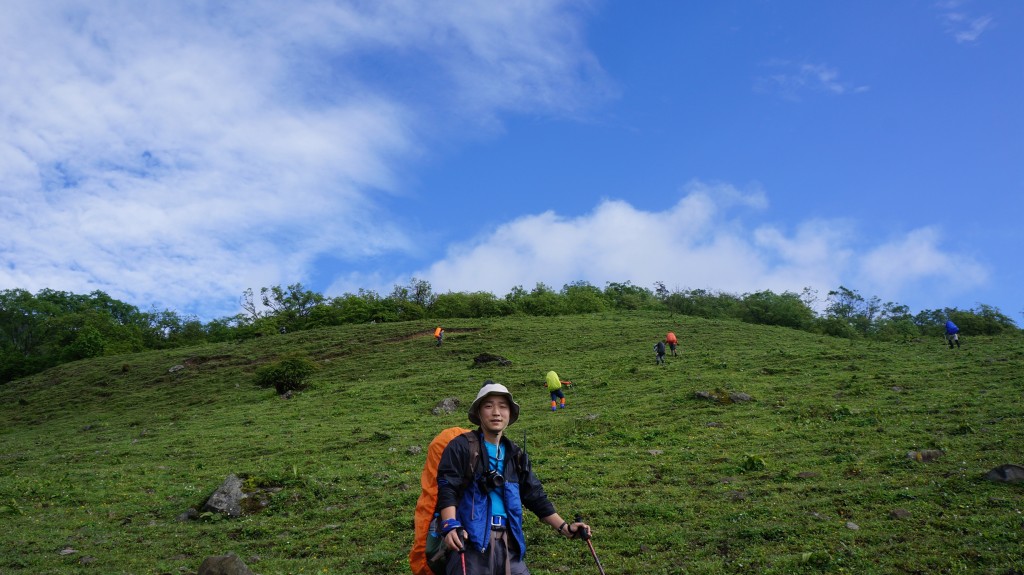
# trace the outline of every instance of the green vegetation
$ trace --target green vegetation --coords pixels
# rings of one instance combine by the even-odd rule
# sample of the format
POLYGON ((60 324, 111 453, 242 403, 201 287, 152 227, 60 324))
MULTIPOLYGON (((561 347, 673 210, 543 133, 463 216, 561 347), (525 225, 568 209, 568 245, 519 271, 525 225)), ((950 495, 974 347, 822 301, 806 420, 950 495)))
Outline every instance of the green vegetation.
POLYGON ((273 387, 280 394, 284 394, 289 391, 303 390, 309 377, 317 370, 317 365, 309 359, 300 355, 293 355, 260 368, 256 370, 256 384, 261 387, 273 387))
MULTIPOLYGON (((645 311, 543 317, 525 316, 446 320, 446 342, 435 348, 430 320, 328 327, 215 344, 96 357, 64 364, 0 387, 0 549, 0 572, 13 575, 73 573, 154 574, 195 572, 205 556, 234 552, 262 574, 405 573, 423 454, 419 452, 442 427, 468 424, 464 411, 435 417, 430 411, 443 397, 459 397, 466 408, 484 378, 507 384, 523 408, 509 435, 528 449, 540 476, 562 515, 582 514, 594 527, 594 547, 609 574, 1021 573, 1024 569, 1024 489, 987 481, 982 474, 1001 463, 1021 463, 1024 339, 1017 329, 999 336, 965 336, 963 349, 949 350, 938 336, 894 342, 838 338, 786 328, 645 311), (211 514, 183 522, 178 516, 201 504, 231 472, 269 493, 269 504, 257 513, 232 520, 211 514), (289 400, 257 384, 257 372, 290 357, 306 357, 319 367, 289 400), (549 368, 572 381, 566 410, 550 413, 543 381, 549 368), (651 346, 670 329, 681 337, 681 354, 656 367, 651 346), (513 365, 473 367, 480 353, 501 354, 513 365), (908 458, 908 452, 943 452, 931 463, 908 458), (748 394, 753 401, 730 401, 731 394, 748 394)), ((532 519, 527 522, 530 567, 534 574, 597 573, 585 543, 563 540, 532 519)))
POLYGON ((883 341, 905 341, 914 337, 940 334, 947 319, 955 321, 964 336, 989 335, 1018 331, 1015 323, 996 308, 982 304, 972 310, 947 309, 922 311, 912 317, 907 306, 865 297, 843 286, 828 293, 823 313, 816 313, 817 294, 808 288, 800 294, 765 291, 740 296, 703 290, 670 291, 659 281, 654 291, 628 283, 609 282, 603 290, 584 282, 574 282, 557 291, 540 282, 529 292, 517 285, 502 300, 488 292, 434 294, 429 282, 413 278, 408 286, 396 286, 386 298, 367 290, 330 299, 299 284, 261 288, 258 297, 252 289, 244 290, 240 302, 243 313, 205 323, 170 310, 143 312, 100 291, 82 295, 45 289, 34 295, 22 289, 0 290, 0 384, 70 361, 147 350, 176 348, 216 342, 233 341, 339 325, 458 318, 487 318, 523 315, 548 317, 618 311, 662 311, 712 319, 735 319, 754 324, 780 326, 847 338, 865 338, 883 341))

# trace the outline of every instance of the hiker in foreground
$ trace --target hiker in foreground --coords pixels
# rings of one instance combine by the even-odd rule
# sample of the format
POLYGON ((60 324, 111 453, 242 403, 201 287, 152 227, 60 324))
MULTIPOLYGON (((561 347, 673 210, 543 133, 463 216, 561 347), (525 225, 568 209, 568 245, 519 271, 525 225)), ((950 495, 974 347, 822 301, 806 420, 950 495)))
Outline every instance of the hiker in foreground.
POLYGON ((445 546, 450 550, 447 566, 447 575, 496 575, 500 574, 529 575, 524 560, 526 549, 523 527, 523 508, 527 509, 566 538, 589 536, 590 527, 582 522, 568 523, 558 514, 532 469, 526 453, 503 435, 505 429, 518 419, 520 407, 505 386, 486 380, 469 409, 469 420, 480 427, 475 433, 480 440, 473 442, 464 435, 453 438, 444 449, 438 468, 438 506, 445 546), (476 459, 471 478, 463 476, 467 463, 476 459), (474 458, 472 443, 480 453, 474 458))

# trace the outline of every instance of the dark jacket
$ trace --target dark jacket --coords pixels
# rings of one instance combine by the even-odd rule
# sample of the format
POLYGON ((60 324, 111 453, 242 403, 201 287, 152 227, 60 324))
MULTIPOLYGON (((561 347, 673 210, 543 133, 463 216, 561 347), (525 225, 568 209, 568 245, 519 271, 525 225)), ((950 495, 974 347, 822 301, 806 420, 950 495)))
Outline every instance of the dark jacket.
MULTIPOLYGON (((469 539, 481 552, 485 552, 490 541, 490 503, 487 492, 482 488, 480 479, 485 470, 486 458, 482 434, 476 430, 483 452, 479 458, 471 480, 467 481, 463 475, 470 459, 470 443, 463 434, 455 438, 445 447, 438 468, 438 509, 456 506, 456 517, 469 534, 469 539)), ((524 558, 526 547, 523 532, 523 508, 528 509, 540 518, 547 517, 555 513, 555 508, 548 498, 539 480, 533 472, 527 455, 508 438, 502 437, 505 482, 503 493, 510 533, 516 541, 524 558)))

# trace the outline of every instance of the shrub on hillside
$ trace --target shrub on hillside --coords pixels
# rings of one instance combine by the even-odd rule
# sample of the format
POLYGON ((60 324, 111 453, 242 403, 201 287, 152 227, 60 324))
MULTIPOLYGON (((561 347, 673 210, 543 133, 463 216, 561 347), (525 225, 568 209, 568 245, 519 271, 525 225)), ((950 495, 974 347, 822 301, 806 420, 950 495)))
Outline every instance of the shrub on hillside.
POLYGON ((292 390, 300 390, 306 388, 306 381, 317 369, 317 365, 304 356, 294 355, 260 368, 256 372, 257 384, 261 387, 274 387, 279 395, 292 390))

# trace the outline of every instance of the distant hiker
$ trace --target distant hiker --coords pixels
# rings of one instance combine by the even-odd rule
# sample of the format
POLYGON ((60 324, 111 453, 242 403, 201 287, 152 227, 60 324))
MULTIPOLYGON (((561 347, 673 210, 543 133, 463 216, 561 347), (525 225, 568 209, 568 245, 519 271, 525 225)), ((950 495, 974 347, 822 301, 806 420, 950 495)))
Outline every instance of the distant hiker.
POLYGON ((559 408, 565 408, 565 397, 562 389, 562 382, 556 372, 550 370, 546 375, 546 387, 550 394, 551 402, 551 410, 555 411, 559 408))
POLYGON ((523 529, 523 508, 527 509, 566 538, 579 537, 590 534, 590 527, 582 522, 569 523, 558 514, 533 471, 527 454, 503 434, 506 428, 518 420, 520 407, 505 386, 486 380, 468 411, 469 420, 480 427, 475 433, 478 441, 472 441, 465 435, 460 435, 451 440, 444 449, 437 469, 438 505, 445 544, 450 551, 447 566, 447 575, 529 575, 524 560, 526 547, 523 529), (473 461, 472 442, 479 452, 471 481, 465 477, 466 461, 473 461))
POLYGON ((654 345, 654 349, 656 356, 656 364, 664 365, 664 360, 666 348, 664 341, 660 341, 654 345))
POLYGON ((444 336, 444 331, 441 326, 437 326, 434 332, 434 335, 436 342, 435 346, 440 347, 444 336))
POLYGON ((945 337, 950 349, 953 349, 955 343, 957 348, 960 348, 960 343, 958 335, 959 329, 953 321, 947 320, 945 324, 945 337))
POLYGON ((668 332, 665 341, 668 343, 672 356, 677 356, 676 349, 678 342, 676 335, 672 332, 668 332))

